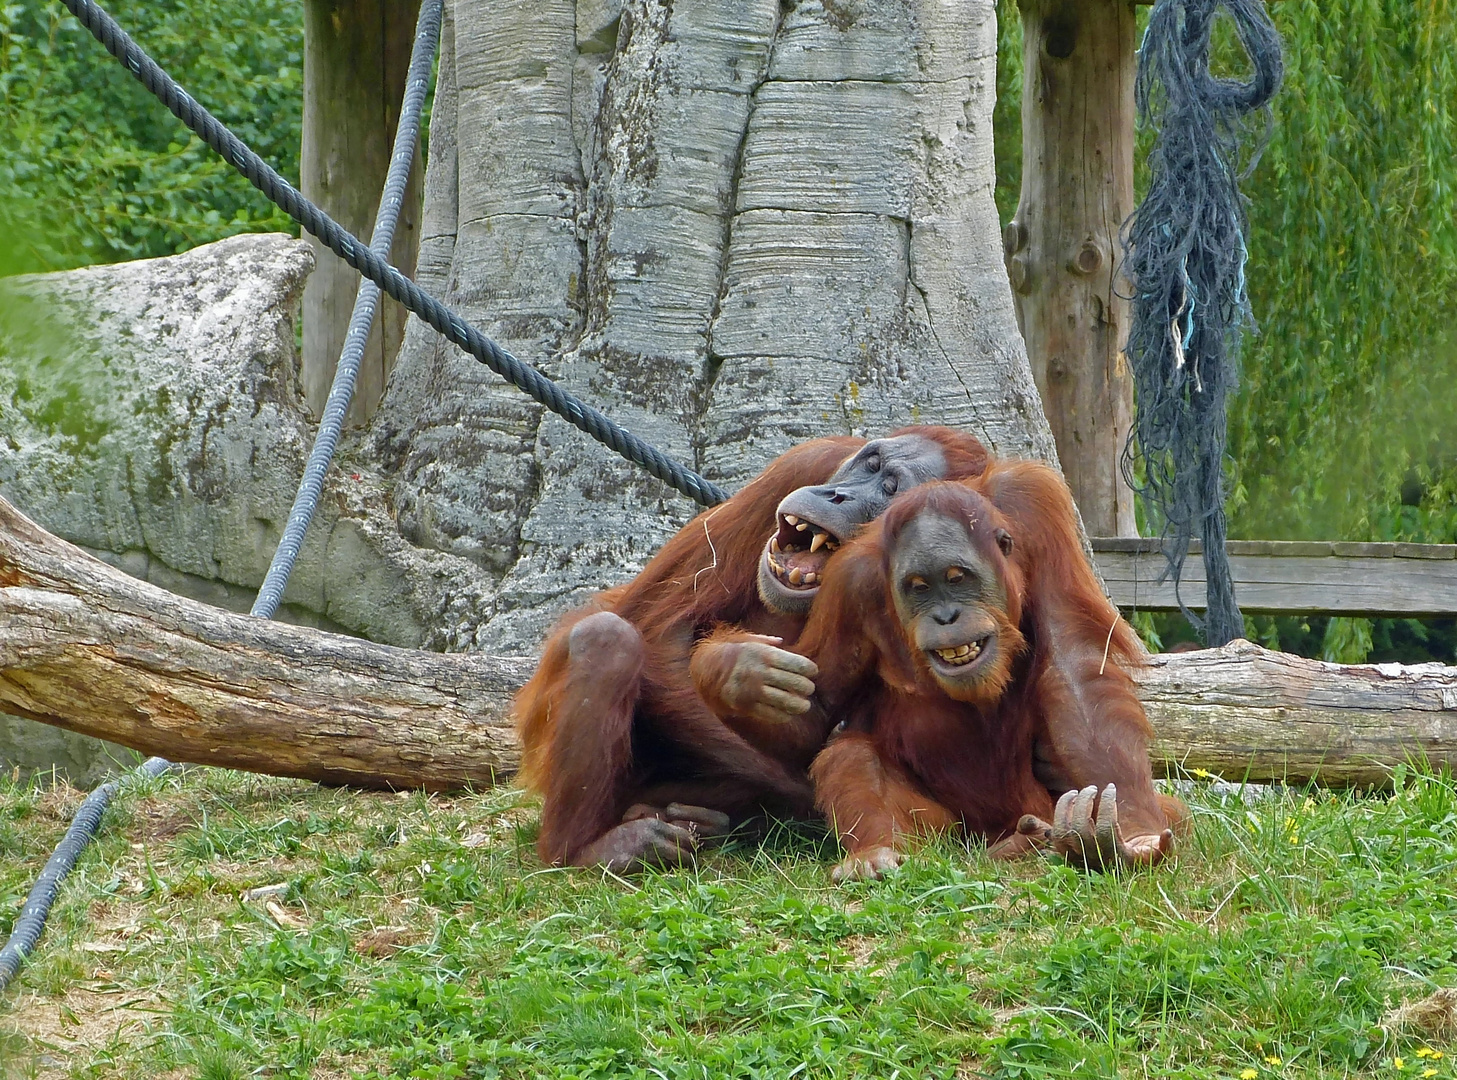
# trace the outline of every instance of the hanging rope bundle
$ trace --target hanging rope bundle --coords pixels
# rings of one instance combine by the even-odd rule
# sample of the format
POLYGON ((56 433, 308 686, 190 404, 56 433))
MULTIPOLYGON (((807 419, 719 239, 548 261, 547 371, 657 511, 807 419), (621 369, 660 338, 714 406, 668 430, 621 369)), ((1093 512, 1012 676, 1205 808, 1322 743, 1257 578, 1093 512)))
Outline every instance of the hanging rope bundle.
POLYGON ((1270 101, 1284 76, 1281 42, 1261 0, 1157 0, 1141 46, 1135 91, 1140 121, 1159 132, 1149 156, 1150 189, 1124 230, 1125 272, 1132 286, 1132 319, 1126 352, 1133 370, 1137 403, 1135 423, 1122 462, 1125 476, 1163 529, 1165 553, 1177 587, 1192 537, 1202 540, 1207 588, 1206 620, 1198 620, 1179 599, 1182 611, 1213 646, 1244 634, 1226 553, 1223 487, 1227 398, 1236 381, 1239 335, 1252 320, 1245 284, 1247 217, 1237 183, 1252 171, 1268 134, 1270 101), (1209 71, 1212 28, 1222 8, 1230 16, 1253 71, 1247 82, 1213 77, 1209 71))

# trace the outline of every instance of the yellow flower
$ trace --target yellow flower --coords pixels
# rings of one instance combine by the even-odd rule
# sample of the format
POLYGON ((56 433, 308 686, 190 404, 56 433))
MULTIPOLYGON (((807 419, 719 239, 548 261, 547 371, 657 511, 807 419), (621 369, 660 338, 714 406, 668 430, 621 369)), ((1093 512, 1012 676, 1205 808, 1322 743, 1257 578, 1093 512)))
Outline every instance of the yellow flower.
POLYGON ((1425 1078, 1431 1077, 1437 1075, 1438 1070, 1430 1067, 1423 1070, 1421 1076, 1425 1078))
POLYGON ((1415 1052, 1415 1056, 1419 1059, 1426 1058, 1432 1055, 1433 1051, 1427 1047, 1422 1047, 1415 1052))
POLYGON ((1264 1058, 1265 1063, 1271 1066, 1278 1066, 1282 1064, 1282 1058, 1271 1055, 1264 1058))
POLYGON ((1258 1075, 1257 1069, 1252 1068, 1246 1068, 1239 1073, 1240 1080, 1254 1080, 1258 1075))
POLYGON ((1443 1051, 1439 1050, 1433 1050, 1431 1053, 1432 1060, 1437 1060, 1441 1059, 1444 1055, 1443 1051))
POLYGON ((1396 1057, 1394 1060, 1394 1067, 1398 1070, 1403 1070, 1405 1065, 1404 1059, 1400 1057, 1396 1057))

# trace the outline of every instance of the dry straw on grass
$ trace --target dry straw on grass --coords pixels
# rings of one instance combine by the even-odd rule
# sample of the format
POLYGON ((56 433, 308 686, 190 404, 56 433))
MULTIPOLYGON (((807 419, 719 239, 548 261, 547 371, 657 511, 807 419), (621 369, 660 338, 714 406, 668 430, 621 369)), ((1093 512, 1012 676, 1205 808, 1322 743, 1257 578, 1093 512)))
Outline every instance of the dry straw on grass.
POLYGON ((1387 1030, 1412 1032, 1436 1040, 1457 1037, 1457 988, 1441 988, 1426 997, 1416 1001, 1404 1003, 1384 1016, 1383 1025, 1387 1030))

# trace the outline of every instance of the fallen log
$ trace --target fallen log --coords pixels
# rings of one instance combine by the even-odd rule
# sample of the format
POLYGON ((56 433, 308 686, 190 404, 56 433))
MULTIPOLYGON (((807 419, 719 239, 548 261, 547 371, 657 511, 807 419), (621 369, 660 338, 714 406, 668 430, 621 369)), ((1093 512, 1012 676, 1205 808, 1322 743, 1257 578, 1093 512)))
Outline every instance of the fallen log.
MULTIPOLYGON (((519 750, 507 715, 511 697, 533 668, 530 659, 400 649, 222 611, 132 579, 50 534, 0 499, 0 709, 177 760, 353 785, 446 790, 496 783, 514 774, 519 750)), ((1239 640, 1219 650, 1155 656, 1138 675, 1140 694, 1159 736, 1154 749, 1158 769, 1171 774, 1201 770, 1230 779, 1381 785, 1398 762, 1418 761, 1449 768, 1457 761, 1457 669, 1436 665, 1335 665, 1275 652, 1239 640)))
POLYGON ((128 577, 38 527, 4 500, 0 500, 0 709, 178 761, 208 764, 340 784, 442 790, 487 786, 514 773, 519 752, 508 717, 509 700, 534 667, 531 660, 401 649, 223 611, 128 577))

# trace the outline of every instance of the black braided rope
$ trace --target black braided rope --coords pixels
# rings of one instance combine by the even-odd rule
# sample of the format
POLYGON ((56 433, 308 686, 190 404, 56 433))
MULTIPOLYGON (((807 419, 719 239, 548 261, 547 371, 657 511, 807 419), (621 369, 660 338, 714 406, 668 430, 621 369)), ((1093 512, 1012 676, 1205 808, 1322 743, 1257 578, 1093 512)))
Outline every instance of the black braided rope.
POLYGON ((447 338, 540 403, 609 448, 702 505, 713 506, 729 497, 722 488, 668 457, 614 422, 600 411, 574 397, 530 365, 519 360, 416 285, 300 193, 174 81, 127 35, 114 19, 91 0, 61 0, 95 38, 188 127, 270 199, 342 259, 447 338))
POLYGON ((1123 473, 1163 532, 1165 552, 1176 590, 1193 535, 1201 537, 1207 590, 1206 618, 1200 622, 1178 598, 1182 612, 1213 646, 1244 634, 1227 554, 1223 483, 1228 397, 1236 382, 1240 331, 1253 322, 1245 285, 1247 218, 1239 183, 1253 167, 1268 135, 1268 106, 1284 75, 1281 42, 1261 0, 1157 0, 1140 51, 1135 90, 1140 123, 1157 128, 1157 139, 1149 156, 1150 184, 1147 194, 1125 227, 1125 272, 1132 286, 1132 314, 1127 351, 1134 377, 1137 411, 1123 459, 1123 473), (1211 29, 1221 11, 1231 18, 1253 72, 1248 82, 1213 77, 1209 71, 1211 29))

